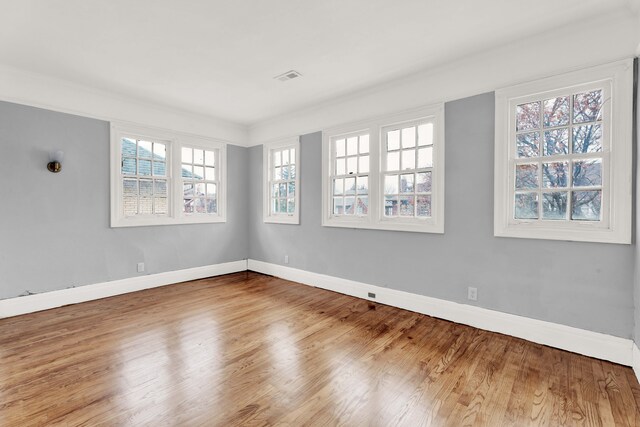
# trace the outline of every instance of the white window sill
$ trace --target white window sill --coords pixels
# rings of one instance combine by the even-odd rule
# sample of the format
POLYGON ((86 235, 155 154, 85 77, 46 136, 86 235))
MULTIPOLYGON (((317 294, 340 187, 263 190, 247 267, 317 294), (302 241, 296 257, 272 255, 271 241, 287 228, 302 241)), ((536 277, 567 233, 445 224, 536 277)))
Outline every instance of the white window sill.
POLYGON ((298 215, 283 215, 279 216, 275 215, 271 215, 273 216, 264 217, 263 220, 264 223, 285 224, 299 225, 300 221, 298 215))
POLYGON ((539 223, 519 223, 505 226, 496 225, 494 231, 494 236, 499 237, 503 237, 535 239, 605 243, 622 244, 631 244, 631 237, 629 233, 616 231, 600 226, 596 223, 549 224, 539 223))
POLYGON ((326 227, 330 227, 379 230, 412 232, 423 233, 444 234, 444 224, 437 224, 433 219, 415 220, 417 219, 409 220, 384 219, 374 222, 366 218, 356 218, 332 217, 324 221, 322 225, 326 227))
POLYGON ((150 226, 169 225, 201 224, 212 223, 226 223, 226 219, 227 218, 215 215, 209 216, 193 216, 174 218, 169 217, 161 218, 122 218, 116 219, 111 222, 111 228, 134 227, 150 226))

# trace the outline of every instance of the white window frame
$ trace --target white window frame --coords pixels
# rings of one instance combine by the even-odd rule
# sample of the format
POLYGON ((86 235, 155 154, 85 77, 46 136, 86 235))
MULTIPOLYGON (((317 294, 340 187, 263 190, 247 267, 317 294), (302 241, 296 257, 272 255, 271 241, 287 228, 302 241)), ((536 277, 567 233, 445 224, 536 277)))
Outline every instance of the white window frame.
POLYGON ((226 223, 226 183, 227 179, 226 166, 226 143, 212 139, 131 124, 111 123, 110 156, 110 179, 111 217, 110 224, 112 228, 125 227, 209 223, 226 223), (166 143, 167 150, 167 162, 166 167, 168 202, 167 215, 144 215, 124 216, 121 165, 122 160, 121 151, 121 141, 122 137, 128 137, 166 143), (217 186, 217 214, 192 214, 184 213, 182 208, 183 192, 181 173, 181 151, 183 146, 216 151, 217 156, 216 163, 218 185, 217 186))
POLYGON ((301 171, 300 158, 300 146, 299 137, 272 142, 263 144, 263 221, 267 223, 296 224, 300 224, 300 175, 301 171), (272 170, 273 172, 273 152, 291 148, 295 149, 295 160, 296 172, 294 181, 295 183, 295 209, 292 214, 286 213, 275 213, 271 212, 271 185, 273 181, 272 170))
POLYGON ((494 201, 494 236, 507 237, 631 244, 632 184, 633 60, 625 60, 600 66, 572 72, 498 90, 496 94, 494 201), (515 169, 516 148, 515 107, 523 103, 555 97, 572 91, 589 90, 595 86, 602 87, 611 94, 611 101, 603 117, 604 133, 603 137, 607 142, 600 156, 607 165, 603 170, 602 185, 602 221, 548 220, 534 220, 514 219, 515 169))
POLYGON ((444 233, 445 169, 444 104, 440 103, 407 111, 334 127, 323 132, 322 165, 322 225, 329 227, 355 228, 430 233, 444 233), (384 217, 384 199, 382 178, 385 173, 382 166, 384 147, 383 129, 400 124, 410 124, 425 120, 434 124, 432 183, 432 216, 428 218, 384 217), (335 215, 332 211, 332 202, 333 190, 331 181, 334 165, 332 149, 332 141, 338 138, 360 133, 368 133, 370 154, 369 167, 369 210, 367 216, 349 215, 335 215))

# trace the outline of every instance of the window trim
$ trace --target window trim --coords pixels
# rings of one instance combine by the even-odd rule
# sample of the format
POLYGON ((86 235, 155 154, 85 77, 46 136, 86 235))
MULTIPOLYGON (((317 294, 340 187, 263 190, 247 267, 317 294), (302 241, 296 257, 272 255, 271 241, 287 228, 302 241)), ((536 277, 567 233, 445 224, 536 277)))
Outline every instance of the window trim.
POLYGON ((445 172, 445 150, 444 103, 439 103, 410 110, 337 126, 323 131, 322 156, 322 226, 428 233, 444 234, 445 172), (384 173, 381 161, 384 148, 383 129, 392 126, 414 123, 428 118, 434 125, 432 192, 432 217, 423 219, 398 217, 390 218, 384 216, 384 210, 381 204, 384 199, 382 180, 384 173), (332 175, 332 158, 331 148, 333 139, 368 131, 370 152, 369 195, 369 216, 337 216, 332 213, 332 186, 330 182, 332 175))
POLYGON ((165 225, 215 223, 226 223, 226 155, 226 143, 213 139, 132 124, 126 124, 112 122, 110 128, 110 228, 165 225), (120 146, 121 138, 127 136, 148 139, 152 141, 159 141, 167 143, 167 177, 168 205, 167 214, 162 216, 125 217, 123 211, 121 180, 121 153, 120 146), (219 184, 217 188, 217 214, 189 215, 182 212, 180 201, 182 200, 181 155, 181 150, 183 146, 217 151, 218 155, 217 169, 219 184))
POLYGON ((494 237, 507 237, 631 244, 632 186, 633 60, 624 60, 617 62, 558 75, 498 90, 495 94, 495 154, 494 177, 494 237), (512 118, 515 106, 524 102, 552 97, 562 91, 575 91, 582 87, 590 87, 599 84, 608 85, 612 98, 608 123, 602 120, 609 133, 609 151, 603 151, 601 157, 609 164, 602 181, 603 203, 602 221, 595 222, 583 221, 568 221, 514 220, 512 213, 514 192, 514 172, 511 167, 515 150, 515 122, 512 118), (608 208, 605 206, 605 198, 608 194, 608 208))
POLYGON ((300 161, 300 144, 299 137, 292 137, 285 139, 263 144, 263 222, 267 223, 290 224, 300 224, 300 192, 301 194, 300 181, 301 168, 300 161), (295 184, 295 210, 293 214, 271 214, 271 195, 270 191, 272 162, 272 152, 285 148, 295 148, 295 154, 296 175, 294 180, 295 184))

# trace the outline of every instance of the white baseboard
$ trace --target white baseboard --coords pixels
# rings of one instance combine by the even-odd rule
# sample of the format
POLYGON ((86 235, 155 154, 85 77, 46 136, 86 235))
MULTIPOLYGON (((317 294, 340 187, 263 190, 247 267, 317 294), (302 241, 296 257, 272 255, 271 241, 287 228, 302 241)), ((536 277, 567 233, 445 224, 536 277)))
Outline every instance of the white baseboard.
POLYGON ((247 270, 247 260, 236 261, 155 274, 151 274, 107 282, 35 294, 26 296, 0 300, 0 318, 10 317, 58 307, 137 291, 187 281, 237 272, 247 270))
POLYGON ((632 367, 634 371, 639 383, 640 383, 640 349, 636 343, 634 343, 632 347, 633 347, 632 352, 632 367))
POLYGON ((434 298, 405 292, 312 272, 249 259, 248 269, 254 271, 275 276, 300 283, 370 300, 367 296, 368 292, 376 293, 375 301, 381 303, 471 326, 512 336, 572 352, 629 366, 634 366, 637 375, 640 371, 640 353, 632 340, 558 324, 434 298))

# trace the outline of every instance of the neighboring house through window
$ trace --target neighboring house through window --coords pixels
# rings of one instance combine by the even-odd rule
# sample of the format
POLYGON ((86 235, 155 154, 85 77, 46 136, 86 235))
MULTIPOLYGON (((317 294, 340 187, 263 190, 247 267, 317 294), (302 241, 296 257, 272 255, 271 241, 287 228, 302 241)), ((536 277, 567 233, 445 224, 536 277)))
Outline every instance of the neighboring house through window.
POLYGON ((299 224, 300 202, 300 147, 298 138, 292 138, 286 140, 264 144, 263 149, 264 193, 263 197, 264 203, 264 222, 294 224, 299 224))

